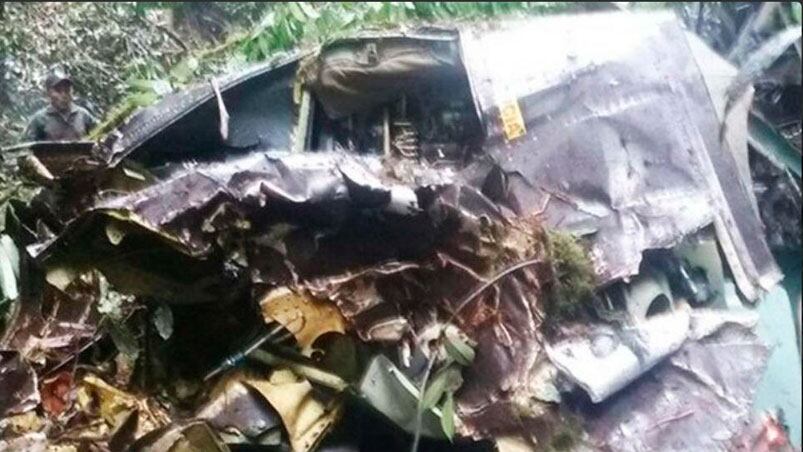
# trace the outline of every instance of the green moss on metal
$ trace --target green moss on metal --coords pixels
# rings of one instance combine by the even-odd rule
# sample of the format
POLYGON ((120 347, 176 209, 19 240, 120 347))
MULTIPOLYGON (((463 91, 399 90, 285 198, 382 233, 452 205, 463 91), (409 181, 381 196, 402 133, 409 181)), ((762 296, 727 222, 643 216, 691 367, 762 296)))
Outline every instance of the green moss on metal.
POLYGON ((553 284, 548 294, 548 302, 547 311, 549 315, 563 318, 577 315, 583 302, 591 296, 596 285, 596 277, 589 257, 584 247, 574 235, 556 231, 547 231, 547 246, 554 273, 553 284))

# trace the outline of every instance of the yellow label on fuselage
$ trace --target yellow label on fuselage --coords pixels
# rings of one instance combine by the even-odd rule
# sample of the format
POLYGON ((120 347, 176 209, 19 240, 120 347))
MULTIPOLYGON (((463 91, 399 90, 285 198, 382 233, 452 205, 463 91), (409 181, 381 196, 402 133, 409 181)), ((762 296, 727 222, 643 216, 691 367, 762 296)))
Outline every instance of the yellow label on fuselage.
POLYGON ((520 137, 526 134, 526 129, 522 114, 517 100, 514 99, 500 104, 500 118, 502 122, 503 129, 506 140, 510 141, 520 137))

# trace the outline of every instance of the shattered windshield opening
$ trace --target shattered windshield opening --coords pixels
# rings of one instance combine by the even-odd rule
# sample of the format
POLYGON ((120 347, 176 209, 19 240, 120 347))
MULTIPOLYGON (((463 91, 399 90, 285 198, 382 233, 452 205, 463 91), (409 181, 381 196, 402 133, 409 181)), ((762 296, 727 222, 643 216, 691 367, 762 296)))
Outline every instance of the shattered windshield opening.
POLYGON ((465 70, 459 58, 457 41, 415 41, 407 42, 388 39, 341 46, 327 51, 321 59, 317 80, 312 83, 311 90, 318 95, 314 97, 312 136, 306 148, 317 151, 345 150, 358 153, 424 159, 430 162, 445 161, 464 163, 479 150, 482 138, 480 126, 465 70), (370 85, 361 84, 357 95, 350 97, 355 85, 363 79, 370 80, 370 85), (371 57, 382 62, 369 63, 371 57), (336 77, 327 74, 337 73, 336 77))

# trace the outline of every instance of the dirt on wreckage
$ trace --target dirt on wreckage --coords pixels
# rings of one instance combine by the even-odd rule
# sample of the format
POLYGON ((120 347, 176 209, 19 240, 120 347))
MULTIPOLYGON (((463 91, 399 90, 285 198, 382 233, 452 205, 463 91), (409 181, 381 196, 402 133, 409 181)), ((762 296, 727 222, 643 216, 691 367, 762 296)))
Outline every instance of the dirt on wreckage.
MULTIPOLYGON (((750 306, 780 280, 751 191, 746 141, 720 135, 723 114, 707 69, 730 66, 668 14, 605 13, 478 25, 360 34, 311 52, 288 54, 244 72, 205 82, 139 112, 98 143, 39 143, 31 146, 51 186, 29 206, 15 204, 5 223, 20 252, 19 300, 6 323, 0 366, 2 448, 16 450, 408 450, 417 431, 421 450, 753 450, 757 420, 750 406, 769 353, 752 329, 757 320, 750 306)), ((750 89, 725 119, 736 131, 747 122, 750 89)))

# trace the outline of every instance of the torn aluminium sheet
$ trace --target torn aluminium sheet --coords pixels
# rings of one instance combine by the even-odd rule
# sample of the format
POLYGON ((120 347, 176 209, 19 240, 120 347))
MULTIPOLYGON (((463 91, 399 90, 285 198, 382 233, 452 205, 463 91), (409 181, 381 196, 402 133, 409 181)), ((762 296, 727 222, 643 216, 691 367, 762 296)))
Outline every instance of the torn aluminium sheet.
POLYGON ((466 27, 460 35, 465 65, 486 131, 488 153, 503 170, 506 188, 499 201, 519 214, 541 210, 548 225, 586 235, 592 239, 598 274, 606 281, 635 275, 644 249, 670 247, 682 237, 712 222, 741 292, 752 300, 781 278, 764 239, 761 224, 727 142, 719 143, 719 121, 700 69, 680 24, 669 14, 640 15, 637 19, 631 14, 598 14, 538 19, 501 28, 466 27), (534 47, 532 43, 550 43, 534 47))

